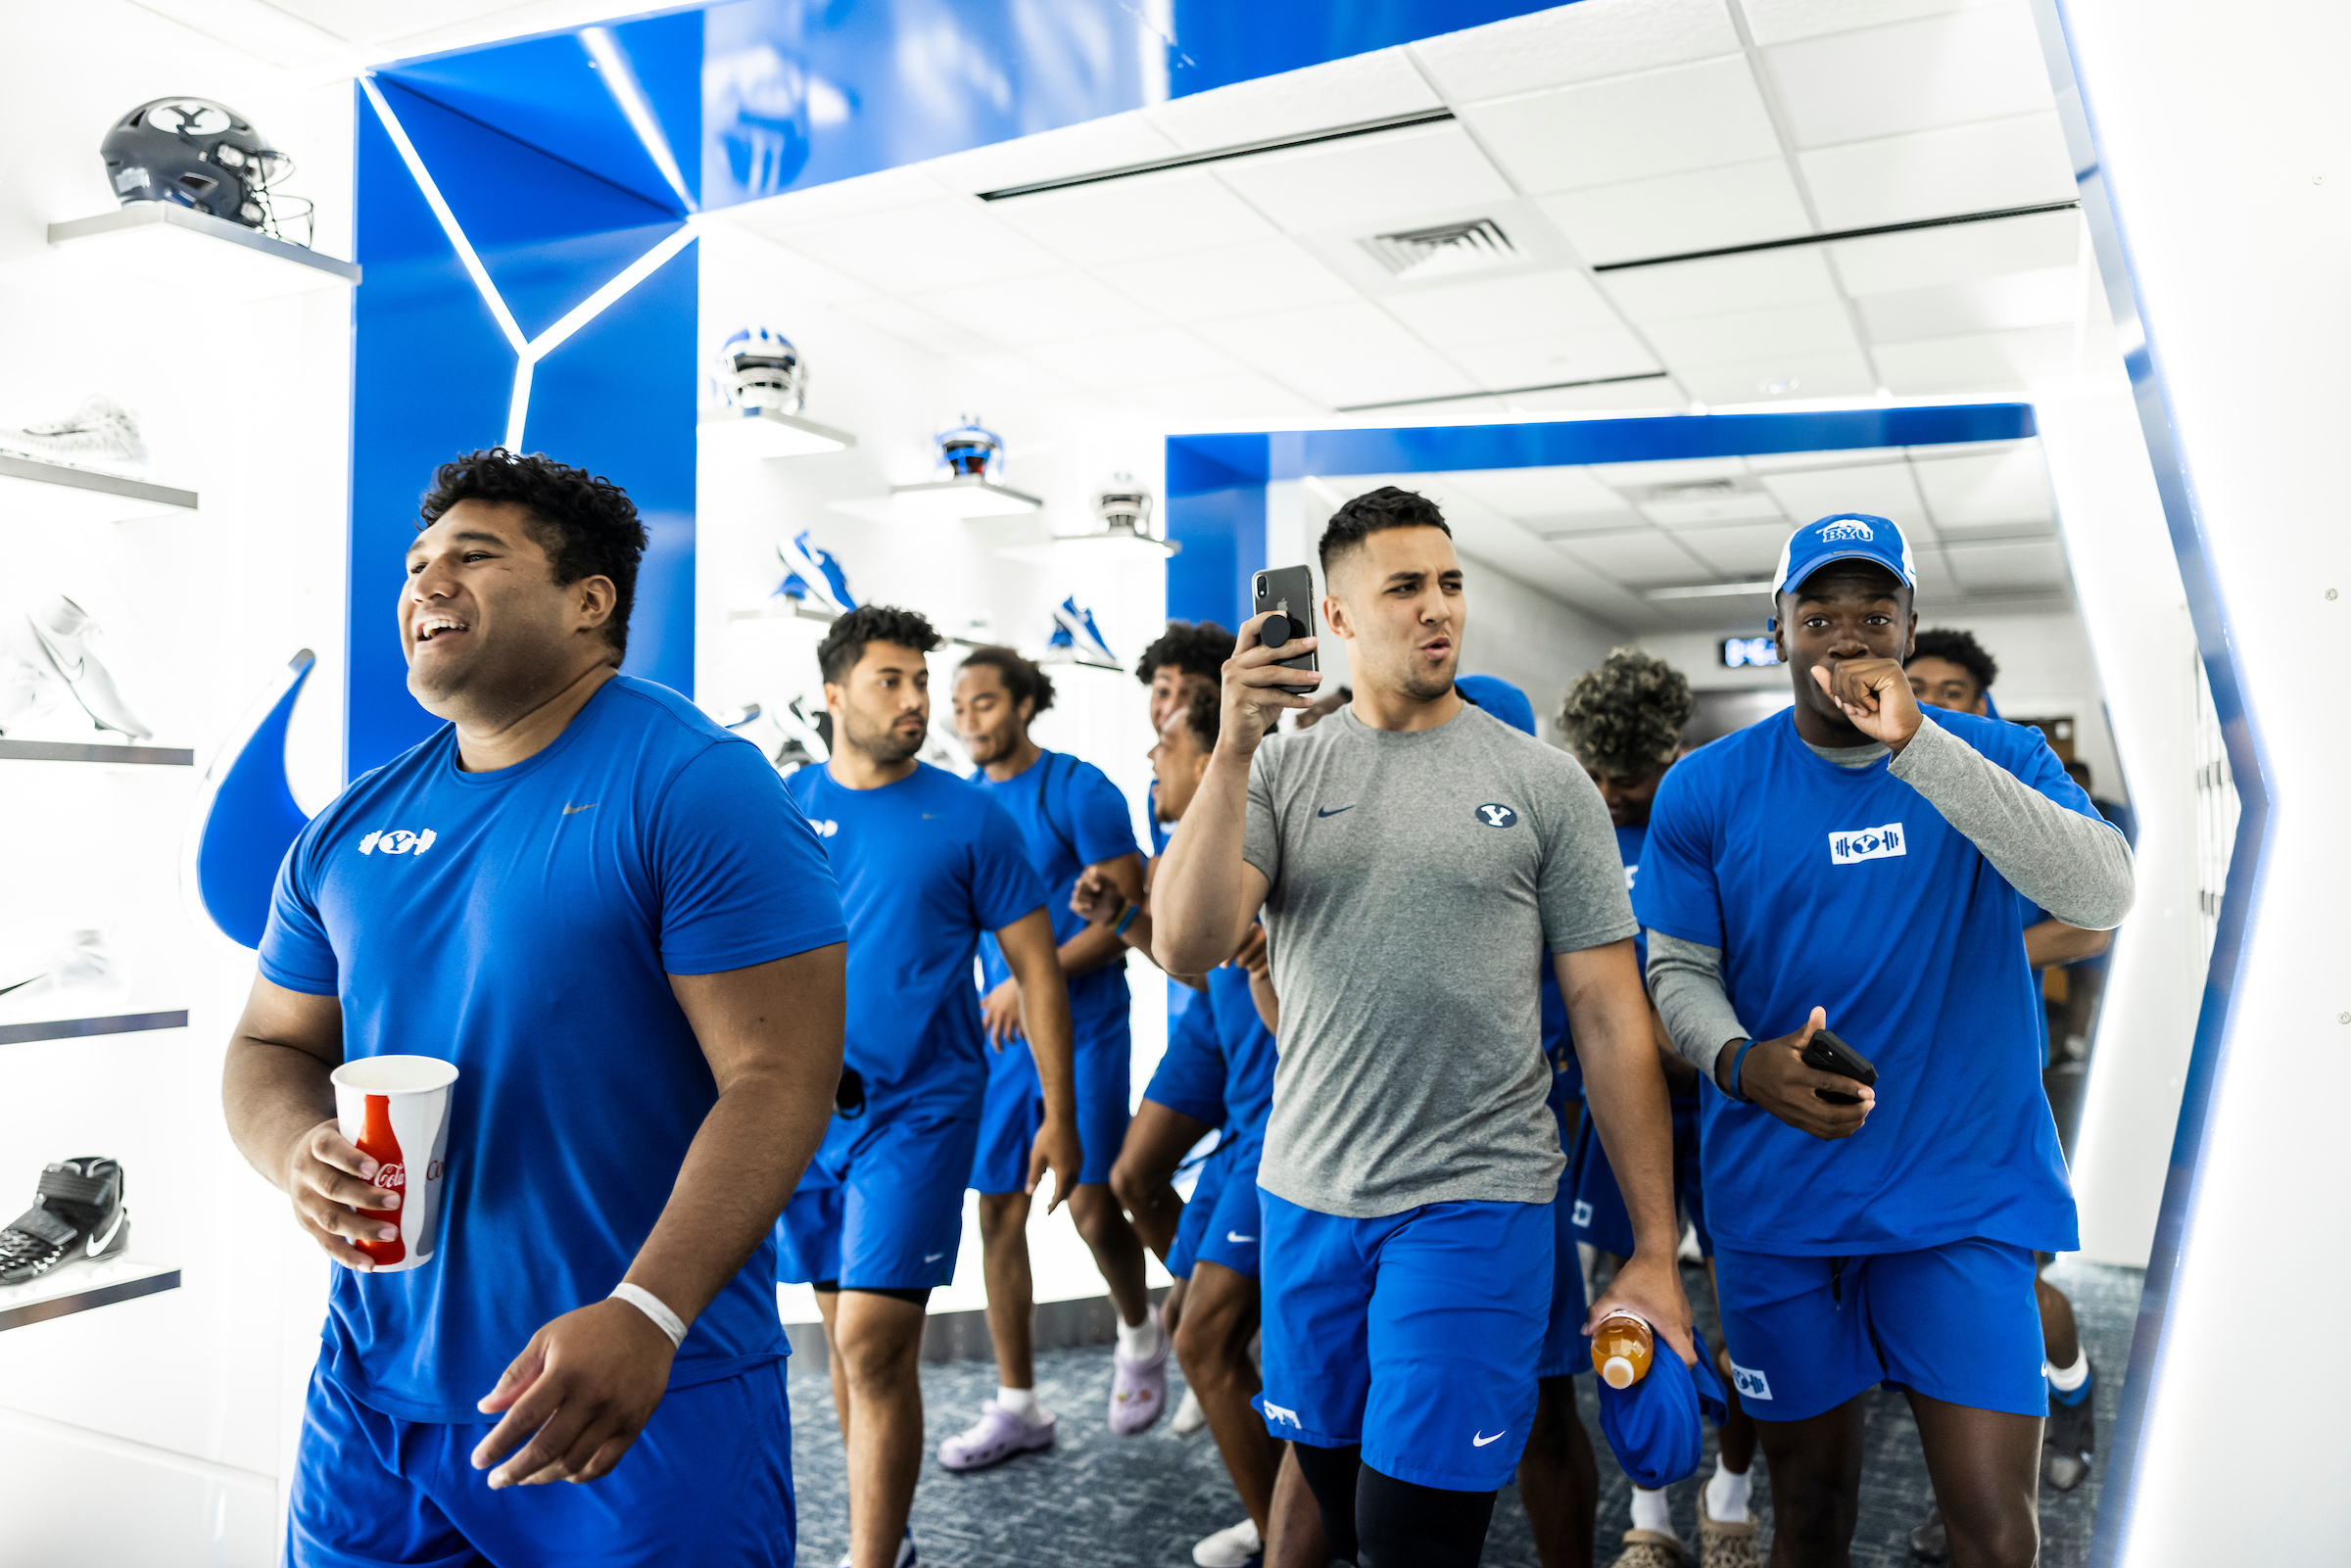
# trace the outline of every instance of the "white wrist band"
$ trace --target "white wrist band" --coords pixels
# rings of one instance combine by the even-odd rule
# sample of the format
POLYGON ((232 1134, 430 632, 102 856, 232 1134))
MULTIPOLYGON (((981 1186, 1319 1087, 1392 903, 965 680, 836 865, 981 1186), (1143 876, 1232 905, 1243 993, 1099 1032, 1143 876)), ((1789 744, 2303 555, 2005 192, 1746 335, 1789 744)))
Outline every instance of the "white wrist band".
POLYGON ((632 1283, 623 1282, 611 1292, 611 1298, 624 1301, 641 1310, 669 1338, 674 1348, 681 1346, 688 1327, 671 1308, 650 1292, 632 1283))

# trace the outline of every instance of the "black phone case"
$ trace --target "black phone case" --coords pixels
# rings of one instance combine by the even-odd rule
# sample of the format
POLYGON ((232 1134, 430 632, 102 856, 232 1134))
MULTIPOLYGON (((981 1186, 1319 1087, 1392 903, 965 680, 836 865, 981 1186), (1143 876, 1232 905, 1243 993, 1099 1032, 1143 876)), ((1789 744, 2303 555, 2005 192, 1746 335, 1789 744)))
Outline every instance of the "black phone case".
MULTIPOLYGON (((1310 567, 1302 566, 1269 569, 1255 574, 1253 615, 1279 609, 1291 624, 1287 641, 1315 636, 1313 580, 1310 567)), ((1308 671, 1319 671, 1318 654, 1311 652, 1277 661, 1282 667, 1308 671)), ((1309 686, 1285 686, 1280 689, 1296 695, 1316 695, 1319 688, 1309 686)))
MULTIPOLYGON (((1849 1078, 1866 1086, 1874 1086, 1878 1074, 1873 1065, 1829 1029, 1816 1030, 1799 1058, 1804 1065, 1820 1071, 1832 1072, 1849 1078)), ((1817 1088, 1815 1095, 1826 1102, 1837 1104, 1858 1104, 1859 1097, 1817 1088)))

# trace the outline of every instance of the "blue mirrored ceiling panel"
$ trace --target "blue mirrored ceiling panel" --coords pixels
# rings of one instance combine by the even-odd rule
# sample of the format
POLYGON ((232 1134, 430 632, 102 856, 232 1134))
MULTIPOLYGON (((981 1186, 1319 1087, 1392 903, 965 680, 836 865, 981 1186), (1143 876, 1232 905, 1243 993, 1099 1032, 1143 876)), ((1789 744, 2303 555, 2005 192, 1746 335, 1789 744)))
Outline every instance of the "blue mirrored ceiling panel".
POLYGON ((697 252, 690 244, 540 362, 535 371, 522 447, 608 477, 629 494, 650 537, 636 588, 625 671, 691 694, 694 688, 694 612, 697 282, 697 252))
POLYGON ((1174 0, 1175 47, 1169 51, 1171 95, 1179 97, 1552 8, 1547 0, 1350 0, 1336 4, 1238 4, 1231 0, 1174 0))
POLYGON ((378 77, 377 85, 526 338, 536 338, 651 248, 682 221, 676 213, 378 77))
POLYGON ((357 251, 368 271, 355 297, 354 427, 349 582, 346 760, 347 778, 383 763, 430 734, 439 725, 406 690, 406 660, 394 622, 407 546, 416 533, 418 497, 430 486, 435 466, 463 451, 502 440, 515 363, 513 354, 372 109, 357 91, 357 251))

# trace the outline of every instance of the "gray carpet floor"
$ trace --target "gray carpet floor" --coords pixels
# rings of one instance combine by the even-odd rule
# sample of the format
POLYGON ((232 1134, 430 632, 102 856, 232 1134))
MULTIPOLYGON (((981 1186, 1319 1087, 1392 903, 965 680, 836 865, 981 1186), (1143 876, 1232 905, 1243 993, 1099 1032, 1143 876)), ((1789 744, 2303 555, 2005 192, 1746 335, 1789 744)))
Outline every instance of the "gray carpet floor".
MULTIPOLYGON (((1198 1538, 1243 1517, 1209 1436, 1176 1439, 1163 1425, 1135 1439, 1113 1439, 1104 1422, 1112 1368, 1107 1347, 1040 1354, 1039 1397, 1059 1417, 1058 1448, 977 1474, 957 1475, 927 1459, 912 1520, 923 1562, 939 1568, 1095 1568, 1110 1563, 1183 1568, 1198 1538)), ((1912 1420, 1901 1395, 1882 1391, 1871 1398, 1868 1468, 1852 1557, 1855 1568, 1902 1568, 1913 1563, 1906 1537, 1932 1498, 1912 1420)), ((846 1549, 846 1488, 829 1383, 812 1364, 791 1377, 801 1563, 829 1568, 846 1549)), ((2103 1451, 2112 1429, 2142 1276, 2136 1271, 2064 1260, 2047 1277, 2073 1299, 2085 1342, 2099 1372, 2096 1397, 2099 1446, 2103 1451)), ((968 1424, 996 1384, 991 1362, 960 1361, 923 1367, 930 1446, 968 1424)), ((2088 1479, 2071 1495, 2042 1491, 2043 1568, 2074 1568, 2086 1562, 2103 1470, 2103 1453, 2088 1479)), ((1580 1380, 1587 1427, 1597 1435, 1601 1471, 1598 1563, 1607 1565, 1629 1519, 1630 1487, 1601 1442, 1588 1380, 1580 1380)), ((1513 1491, 1504 1491, 1482 1561, 1497 1568, 1538 1568, 1525 1517, 1513 1491)), ((1676 1528, 1695 1551, 1697 1478, 1672 1489, 1676 1528)), ((1710 1336, 1715 1326, 1703 1271, 1685 1269, 1685 1284, 1710 1336)), ((1769 1496, 1758 1458, 1755 1493, 1768 1547, 1769 1496)), ((1712 1472, 1710 1436, 1702 1477, 1712 1472)))

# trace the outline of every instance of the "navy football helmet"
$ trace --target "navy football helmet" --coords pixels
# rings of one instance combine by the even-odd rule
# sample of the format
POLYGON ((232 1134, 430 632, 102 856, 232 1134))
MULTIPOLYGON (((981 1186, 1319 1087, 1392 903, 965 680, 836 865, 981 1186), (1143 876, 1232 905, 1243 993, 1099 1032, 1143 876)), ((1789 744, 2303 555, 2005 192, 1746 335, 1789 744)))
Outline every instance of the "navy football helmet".
POLYGON ((270 148, 249 121, 217 102, 185 96, 160 99, 141 105, 116 121, 100 146, 113 189, 122 206, 143 201, 168 201, 255 229, 276 232, 268 188, 292 170, 292 160, 270 148))

